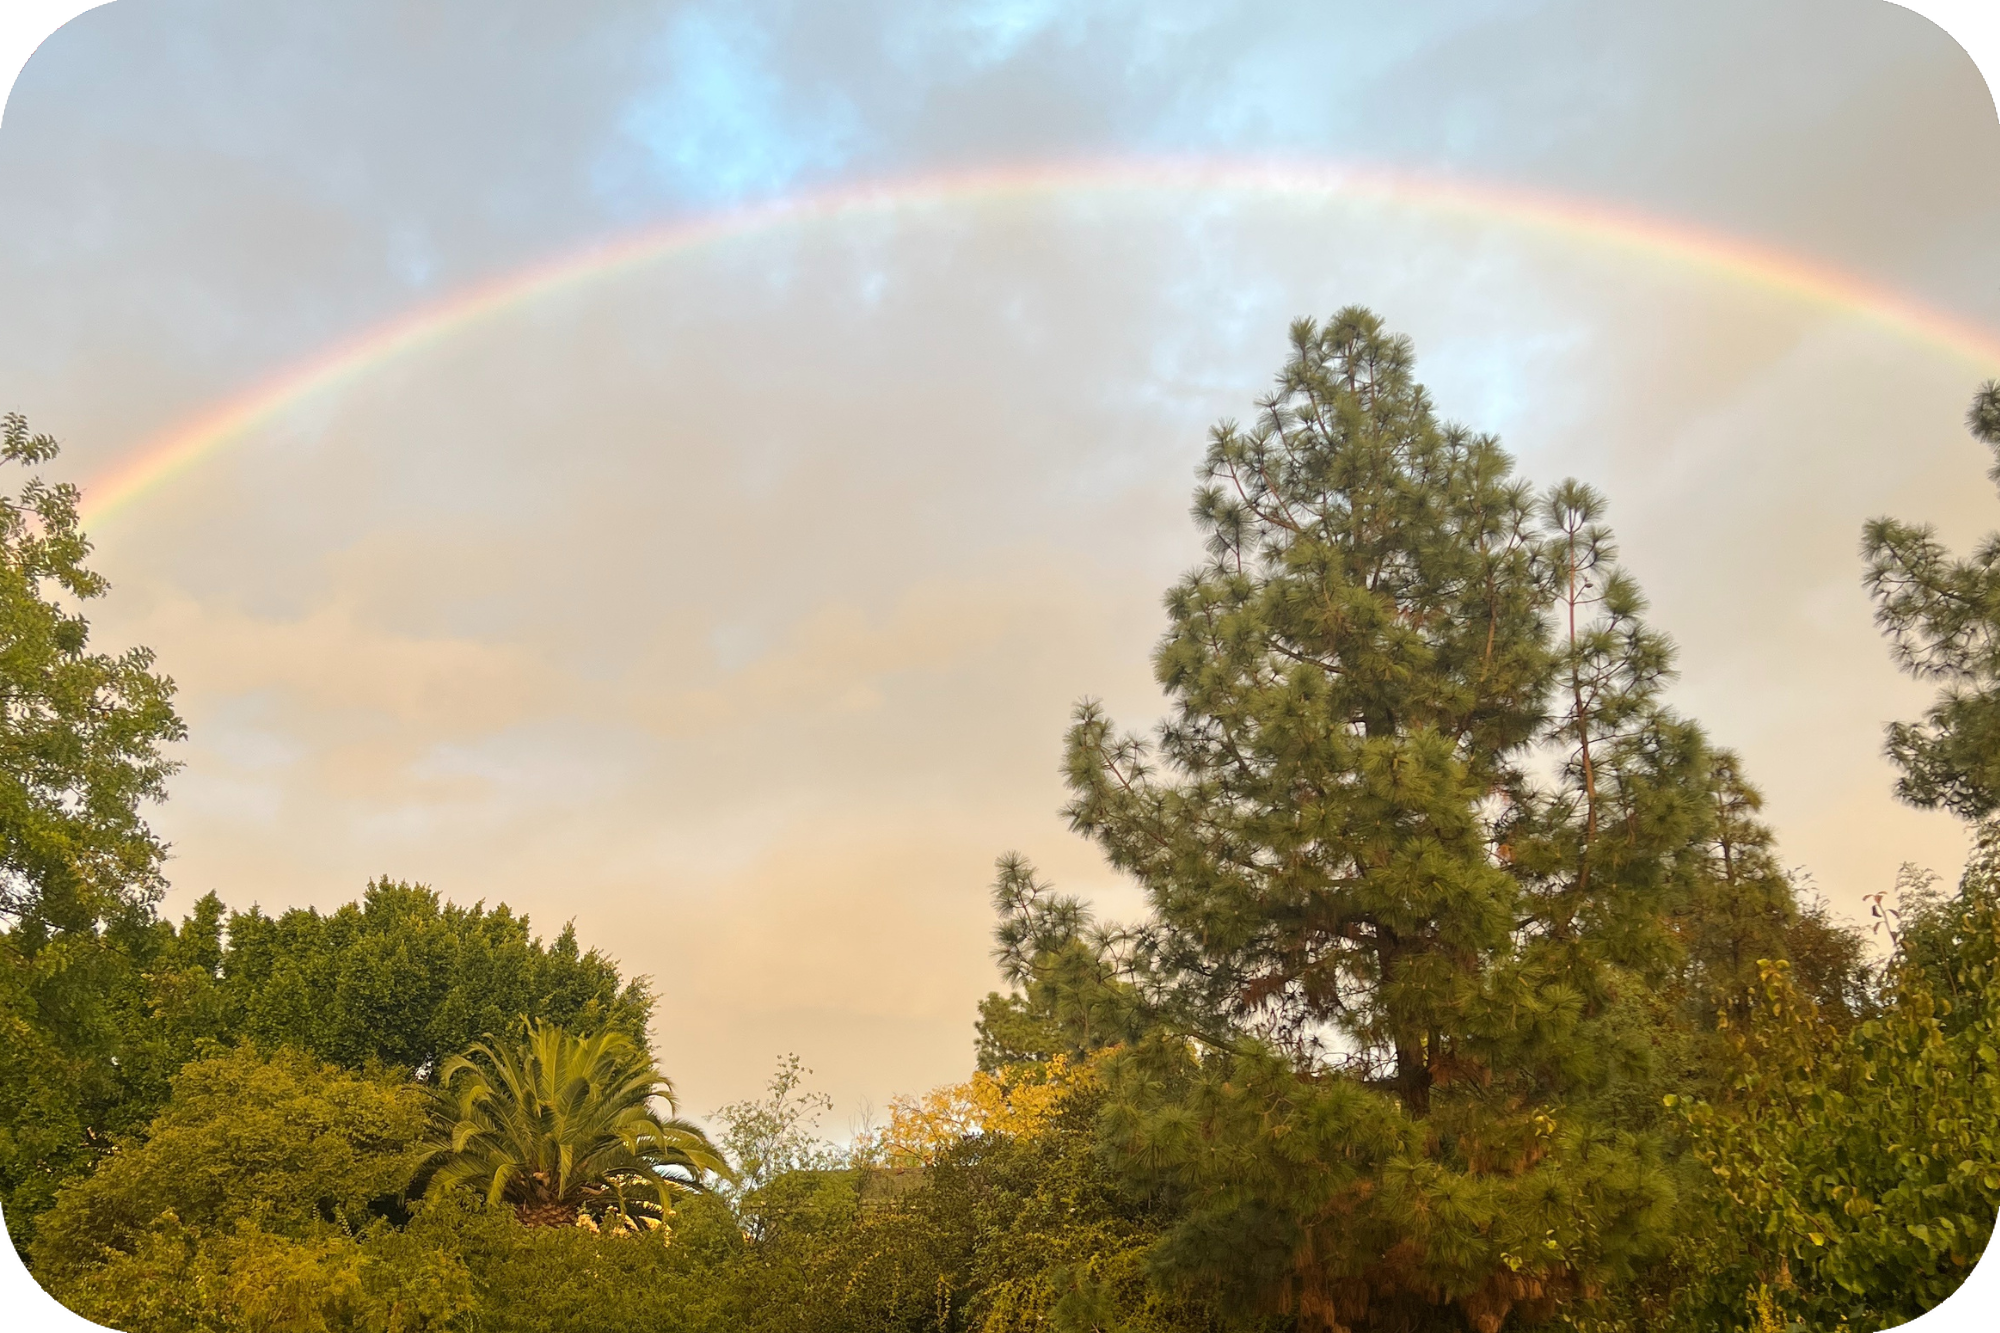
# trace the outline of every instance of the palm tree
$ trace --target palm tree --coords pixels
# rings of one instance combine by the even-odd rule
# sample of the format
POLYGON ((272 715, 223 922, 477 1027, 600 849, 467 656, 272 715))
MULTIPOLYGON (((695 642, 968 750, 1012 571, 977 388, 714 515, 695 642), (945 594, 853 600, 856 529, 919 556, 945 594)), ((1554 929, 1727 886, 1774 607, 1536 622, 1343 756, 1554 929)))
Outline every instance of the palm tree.
POLYGON ((674 1197, 703 1189, 710 1175, 729 1176, 727 1163, 698 1127, 675 1117, 673 1088, 641 1045, 615 1030, 580 1036, 539 1020, 515 1043, 488 1039, 443 1063, 433 1089, 431 1150, 418 1175, 420 1188, 466 1186, 482 1192, 489 1205, 510 1204, 523 1225, 572 1225, 582 1216, 616 1215, 617 1226, 656 1225, 671 1216, 674 1197), (654 1100, 665 1102, 668 1119, 657 1117, 654 1100))

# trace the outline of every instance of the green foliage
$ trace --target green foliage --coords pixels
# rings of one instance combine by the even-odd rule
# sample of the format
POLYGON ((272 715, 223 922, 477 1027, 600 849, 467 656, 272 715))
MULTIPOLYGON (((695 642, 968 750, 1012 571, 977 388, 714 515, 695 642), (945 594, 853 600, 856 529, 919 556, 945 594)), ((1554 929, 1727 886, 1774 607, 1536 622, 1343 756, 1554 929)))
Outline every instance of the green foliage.
POLYGON ((2000 912, 1995 887, 1995 847, 1990 839, 1956 896, 1929 904, 1915 927, 1923 943, 1904 947, 1890 971, 1882 1012, 1843 1033, 1800 996, 1783 962, 1767 964, 1757 1011, 1736 1039, 1739 1074, 1725 1096, 1686 1110, 1698 1157, 1711 1174, 1679 1314, 1687 1328, 1749 1328, 1758 1318, 1801 1319, 1808 1328, 1876 1329, 1914 1318, 1954 1292, 1983 1252, 2000 1206, 2000 912))
POLYGON ((217 977, 236 1029, 245 1038, 263 1043, 293 1045, 346 1065, 373 1060, 427 1072, 490 1032, 505 1031, 525 1015, 579 1030, 609 1027, 643 1043, 652 1001, 640 980, 621 984, 615 965, 595 951, 581 952, 569 926, 547 947, 530 935, 528 921, 505 908, 446 904, 429 888, 384 880, 370 884, 362 900, 327 914, 295 908, 273 919, 254 909, 229 915, 217 977))
POLYGON ((727 1165, 698 1127, 672 1116, 674 1090, 642 1046, 615 1030, 579 1035, 538 1020, 518 1040, 481 1042, 442 1066, 433 1095, 428 1188, 472 1187, 489 1206, 508 1205, 526 1226, 575 1225, 581 1215, 626 1229, 670 1223, 674 1198, 702 1189, 710 1173, 727 1174, 727 1165), (665 1103, 669 1117, 662 1120, 652 1107, 655 1100, 665 1103))
MULTIPOLYGON (((0 914, 15 947, 29 954, 55 933, 87 931, 106 918, 152 901, 164 849, 137 815, 140 802, 158 798, 175 765, 161 756, 160 746, 182 737, 185 728, 172 710, 172 681, 152 673, 153 655, 137 647, 117 657, 87 652, 88 622, 47 595, 48 584, 77 602, 101 596, 109 585, 82 565, 90 546, 77 525, 77 489, 67 483, 51 486, 35 476, 0 502, 0 679, 9 701, 0 730, 0 914)), ((0 462, 29 466, 55 458, 59 446, 47 435, 32 435, 18 413, 0 417, 0 462)))
POLYGON ((1939 999, 1939 1020, 1945 1032, 1954 1035, 1989 1018, 2000 983, 2000 956, 1989 928, 1993 915, 2000 912, 2000 823, 1980 826, 1976 846, 1954 895, 1938 893, 1930 876, 1908 887, 1895 914, 1895 942, 1903 974, 1920 976, 1939 999))
MULTIPOLYGON (((1744 957, 1755 962, 1758 984, 1732 1002, 1720 1077, 1689 1081, 1698 1094, 1674 1097, 1693 1148, 1688 1223, 1666 1280, 1603 1302, 1604 1327, 1873 1329, 1911 1319, 1952 1293, 1985 1247, 2000 1203, 2000 1037, 1993 1000, 2000 983, 2000 835, 1989 825, 1955 895, 1938 894, 1934 877, 1906 865, 1899 879, 1900 912, 1875 905, 1897 948, 1879 980, 1860 965, 1858 937, 1810 908, 1784 924, 1789 963, 1767 949, 1769 932, 1744 938, 1750 952, 1724 960, 1723 974, 1740 977, 1744 957)), ((1944 686, 1922 722, 1891 725, 1888 750, 1902 770, 1897 793, 1910 803, 1983 819, 2000 806, 2000 536, 1989 537, 1965 561, 1951 558, 1930 527, 1877 518, 1864 528, 1865 581, 1896 659, 1906 671, 1944 686)), ((2000 383, 1987 383, 1976 396, 1967 421, 1975 436, 2000 451, 2000 383)))
POLYGON ((1042 1017, 1024 996, 990 992, 980 1003, 975 1028, 975 1066, 982 1072, 992 1073, 1010 1065, 1043 1063, 1064 1050, 1067 1044, 1059 1028, 1042 1017))
MULTIPOLYGON (((1982 818, 2000 808, 2000 534, 1990 534, 1966 560, 1954 559, 1937 538, 1935 527, 1879 517, 1865 526, 1861 550, 1867 562, 1866 584, 1876 603, 1876 621, 1888 635, 1896 662, 1915 678, 1940 682, 1940 694, 1921 722, 1890 725, 1887 752, 1903 771, 1896 792, 1918 807, 1949 809, 1968 818, 1982 818)), ((1966 419, 1973 435, 1997 451, 1991 476, 2000 483, 2000 380, 1982 385, 1966 419)))
POLYGON ((525 1017, 581 1027, 606 1026, 643 1042, 652 1003, 642 981, 622 982, 614 964, 595 951, 582 951, 568 927, 551 945, 531 936, 528 920, 507 910, 450 905, 428 888, 384 881, 370 885, 363 900, 326 914, 297 908, 272 919, 255 910, 231 914, 210 894, 178 926, 145 918, 123 919, 94 934, 52 939, 28 959, 0 948, 0 1072, 0 1180, 9 1228, 26 1249, 35 1221, 63 1181, 86 1173, 117 1135, 134 1133, 166 1104, 172 1076, 189 1060, 239 1041, 295 1048, 356 1069, 375 1062, 429 1072, 487 1031, 505 1030, 525 1017))
POLYGON ((435 1189, 407 1217, 398 1195, 424 1152, 426 1093, 406 1076, 352 1073, 289 1051, 265 1058, 246 1048, 191 1064, 175 1082, 173 1099, 143 1137, 126 1142, 90 1178, 65 1190, 37 1236, 34 1271, 59 1299, 87 1317, 136 1333, 252 1328, 281 1333, 475 1328, 530 1333, 621 1327, 720 1329, 714 1276, 741 1244, 725 1208, 697 1197, 679 1209, 670 1246, 655 1235, 603 1235, 577 1228, 523 1228, 508 1209, 485 1210, 465 1190, 435 1189))
POLYGON ((998 916, 996 954, 1004 977, 1024 992, 1010 997, 991 993, 981 1005, 977 1047, 981 1068, 992 1070, 1014 1063, 1037 1064, 1057 1055, 1080 1057, 1141 1037, 1154 1019, 1159 1000, 1150 1006, 1135 985, 1121 973, 1129 968, 1129 956, 1117 932, 1096 927, 1080 900, 1054 892, 1021 857, 1010 853, 999 860, 992 896, 998 916))
POLYGON ((1740 1015, 1746 1012, 1757 986, 1756 960, 1786 956, 1786 936, 1799 914, 1791 883, 1777 862, 1771 834, 1758 817, 1763 795, 1744 778, 1737 755, 1720 751, 1713 756, 1709 788, 1713 807, 1707 871, 1673 913, 1671 923, 1683 948, 1684 981, 1694 1013, 1708 1019, 1720 1011, 1740 1015))
POLYGON ((1455 1327, 1458 1314, 1437 1307, 1456 1303, 1468 1325, 1497 1327, 1510 1313, 1531 1323, 1591 1289, 1628 1279, 1655 1252, 1673 1218, 1674 1186, 1654 1143, 1575 1109, 1561 1116, 1538 1109, 1524 1126, 1505 1109, 1442 1107, 1419 1120, 1392 1095, 1348 1080, 1303 1077, 1290 1062, 1268 1051, 1200 1061, 1185 1047, 1160 1043, 1120 1056, 1108 1069, 1114 1100, 1103 1126, 1106 1143, 1135 1179, 1150 1184, 1184 1206, 1155 1254, 1164 1270, 1217 1283, 1231 1308, 1269 1309, 1297 1316, 1302 1327, 1455 1327))
POLYGON ((523 1227, 508 1210, 483 1210, 463 1191, 447 1191, 425 1199, 407 1230, 392 1234, 404 1249, 390 1252, 391 1234, 363 1239, 364 1258, 393 1267, 392 1276, 410 1271, 413 1256, 436 1256, 462 1269, 470 1279, 474 1308, 457 1325, 487 1333, 598 1333, 607 1329, 633 1329, 659 1333, 727 1333, 725 1273, 738 1256, 742 1243, 725 1206, 710 1196, 697 1196, 679 1206, 670 1246, 653 1234, 595 1233, 576 1227, 523 1227))
POLYGON ((1743 1024, 1762 994, 1762 968, 1772 960, 1788 960, 1794 985, 1824 1021, 1843 1028, 1874 1010, 1876 981, 1860 929, 1834 920, 1823 901, 1799 901, 1791 877, 1778 864, 1772 834, 1759 818, 1763 796, 1743 776, 1736 755, 1717 751, 1711 769, 1712 819, 1707 848, 1708 865, 1670 911, 1667 920, 1681 951, 1681 965, 1658 992, 1681 1010, 1656 1024, 1650 1037, 1658 1051, 1673 1048, 1674 1076, 1660 1082, 1655 1095, 1707 1096, 1716 1092, 1731 1070, 1717 1022, 1743 1024))
POLYGON ((733 1164, 732 1178, 724 1183, 724 1192, 737 1206, 750 1230, 757 1230, 761 1213, 761 1191, 782 1178, 803 1173, 824 1172, 841 1166, 841 1157, 817 1136, 818 1120, 831 1108, 831 1099, 822 1093, 803 1090, 804 1077, 810 1073, 795 1053, 781 1057, 762 1100, 748 1099, 721 1107, 715 1114, 723 1127, 718 1137, 722 1149, 733 1164))
POLYGON ((981 1205, 989 1218, 969 1271, 976 1296, 970 1304, 971 1326, 981 1333, 1026 1333, 1030 1330, 1115 1330, 1126 1333, 1262 1328, 1266 1322, 1252 1317, 1229 1317, 1216 1289, 1183 1283, 1168 1285, 1154 1280, 1155 1244, 1173 1217, 1163 1195, 1136 1195, 1124 1190, 1097 1150, 1097 1130, 1105 1094, 1092 1078, 1073 1088, 1047 1130, 1032 1136, 967 1143, 938 1172, 948 1181, 955 1171, 981 1179, 981 1205))
POLYGON ((18 1242, 30 1236, 32 1217, 48 1207, 62 1181, 87 1169, 96 1156, 109 1147, 112 1133, 136 1127, 124 1113, 124 1081, 115 1059, 117 1031, 106 992, 122 981, 116 952, 88 938, 50 943, 26 957, 0 939, 0 1199, 10 1231, 18 1242), (64 1020, 86 1019, 75 1027, 64 1020))
POLYGON ((796 1171, 765 1183, 754 1200, 756 1228, 738 1263, 725 1273, 725 1327, 777 1333, 855 1333, 896 1330, 947 1332, 963 1328, 964 1272, 974 1242, 973 1219, 958 1200, 945 1207, 929 1185, 886 1206, 863 1201, 869 1173, 857 1169, 796 1171))
MULTIPOLYGON (((1154 1234, 1152 1205, 1126 1198, 1094 1155, 1095 1102, 1082 1099, 1036 1136, 970 1136, 921 1174, 864 1168, 795 1170, 767 1180, 763 1234, 749 1240, 722 1199, 703 1194, 680 1201, 669 1237, 578 1226, 522 1226, 511 1207, 486 1208, 471 1191, 433 1188, 398 1226, 396 1208, 354 1206, 373 1184, 368 1155, 320 1151, 298 1108, 345 1096, 355 1078, 292 1056, 265 1064, 235 1053, 231 1085, 283 1083, 277 1137, 291 1149, 253 1158, 295 1164, 277 1184, 231 1186, 248 1201, 261 1188, 278 1203, 217 1206, 172 1194, 198 1225, 166 1210, 136 1226, 145 1209, 105 1212, 106 1200, 129 1193, 141 1178, 102 1167, 90 1186, 64 1194, 64 1228, 41 1242, 83 1256, 48 1255, 57 1294, 82 1312, 137 1333, 251 1327, 277 1331, 460 1328, 547 1333, 630 1327, 722 1333, 952 1333, 1115 1328, 1138 1333, 1233 1328, 1199 1297, 1152 1285, 1143 1260, 1154 1234), (109 1215, 120 1249, 90 1249, 90 1226, 109 1215), (317 1180, 328 1195, 318 1213, 300 1205, 317 1180)), ((141 1148, 158 1166, 215 1151, 231 1131, 204 1107, 232 1100, 214 1073, 183 1083, 154 1140, 141 1148)), ((392 1177, 410 1158, 408 1140, 386 1135, 373 1162, 392 1177)), ((236 1095, 253 1127, 272 1117, 261 1101, 236 1095)))
POLYGON ((1147 1258, 1158 1235, 1158 1203, 1127 1195, 1095 1150, 1100 1093, 1087 1078, 1064 1091, 1057 1114, 1032 1134, 974 1133, 957 1140, 925 1168, 804 1170, 780 1176, 763 1188, 784 1201, 765 1210, 765 1227, 724 1273, 726 1326, 733 1329, 865 1333, 889 1330, 930 1333, 1119 1330, 1135 1333, 1251 1327, 1226 1321, 1201 1293, 1163 1288, 1152 1280, 1147 1258))
MULTIPOLYGON (((360 1299, 342 1245, 393 1207, 421 1153, 416 1145, 425 1126, 422 1092, 405 1077, 341 1070, 291 1051, 265 1057, 248 1047, 189 1064, 174 1080, 173 1098, 141 1138, 123 1140, 89 1177, 65 1188, 37 1228, 31 1256, 37 1278, 74 1310, 121 1327, 200 1327, 219 1310, 249 1322, 252 1308, 320 1300, 314 1289, 324 1285, 328 1300, 360 1299)), ((308 1316, 271 1309, 275 1326, 313 1327, 308 1316)))
POLYGON ((483 1333, 592 1333, 605 1328, 724 1333, 729 1328, 721 1279, 732 1254, 733 1229, 722 1205, 683 1207, 671 1247, 654 1236, 599 1234, 576 1228, 523 1228, 507 1210, 484 1210, 463 1191, 447 1191, 422 1201, 406 1228, 378 1220, 349 1236, 327 1226, 302 1239, 249 1226, 194 1239, 166 1224, 141 1239, 138 1251, 88 1284, 62 1294, 73 1309, 132 1333, 191 1333, 250 1328, 273 1333, 411 1333, 416 1330, 479 1330, 483 1333))
POLYGON ((158 1217, 171 1211, 184 1228, 227 1231, 239 1220, 253 1220, 271 1230, 301 1232, 324 1222, 351 1228, 367 1223, 371 1204, 398 1197, 421 1155, 415 1146, 425 1128, 423 1093, 412 1081, 383 1072, 355 1073, 286 1050, 268 1057, 247 1046, 190 1064, 175 1078, 173 1098, 138 1141, 125 1141, 90 1178, 65 1190, 40 1229, 35 1250, 38 1272, 58 1277, 126 1250, 158 1217))
MULTIPOLYGON (((184 732, 172 706, 173 684, 153 671, 152 655, 139 647, 114 656, 88 650, 89 624, 73 606, 104 594, 107 583, 83 565, 90 546, 78 527, 76 487, 31 478, 0 498, 0 690, 8 702, 0 721, 0 1199, 12 1227, 47 1204, 58 1181, 86 1166, 115 1133, 145 1121, 121 1112, 130 1081, 121 1066, 123 1004, 135 980, 126 950, 148 927, 164 850, 138 814, 142 802, 157 798, 175 766, 161 751, 184 732)), ((31 468, 57 456, 58 444, 11 414, 0 418, 0 464, 31 468)))

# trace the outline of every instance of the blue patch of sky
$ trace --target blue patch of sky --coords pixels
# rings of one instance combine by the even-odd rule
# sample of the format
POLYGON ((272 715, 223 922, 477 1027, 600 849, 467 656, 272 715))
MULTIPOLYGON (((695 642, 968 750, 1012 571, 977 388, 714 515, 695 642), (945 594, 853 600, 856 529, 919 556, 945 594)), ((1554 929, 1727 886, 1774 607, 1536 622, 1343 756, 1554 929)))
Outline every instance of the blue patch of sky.
POLYGON ((955 157, 949 141, 959 138, 982 158, 1133 152, 1275 154, 1426 165, 1533 158, 1579 131, 1574 100, 1547 83, 1551 67, 1531 50, 1567 27, 1556 0, 1466 0, 1414 8, 1342 3, 1306 10, 1275 0, 1238 4, 1212 0, 967 0, 954 4, 858 3, 836 41, 786 0, 732 6, 700 0, 660 18, 641 60, 649 72, 615 113, 612 141, 595 161, 591 180, 602 205, 625 220, 778 196, 860 170, 893 172, 898 157, 955 157), (1495 42, 1506 48, 1510 69, 1482 68, 1477 53, 1495 42), (1063 106, 1089 107, 1088 123, 1065 121, 1063 106), (1012 125, 1006 107, 1014 96, 1029 99, 1012 125), (952 118, 942 126, 932 117, 947 104, 952 118))
POLYGON ((1561 383, 1560 370, 1583 350, 1589 339, 1590 326, 1586 319, 1574 318, 1511 330, 1505 338, 1462 339, 1441 344, 1427 359, 1421 373, 1440 399, 1439 416, 1479 431, 1496 434, 1518 458, 1541 454, 1552 446, 1552 436, 1565 434, 1574 421, 1552 419, 1549 405, 1552 385, 1561 383))
POLYGON ((806 87, 779 67, 768 30, 739 11, 695 6, 678 12, 667 22, 652 51, 655 79, 626 102, 618 118, 620 142, 598 162, 593 182, 608 204, 623 211, 649 211, 663 204, 720 205, 779 194, 811 175, 835 171, 847 161, 863 128, 852 102, 831 86, 806 87))
POLYGON ((438 257, 425 227, 406 223, 391 227, 386 241, 386 257, 389 268, 407 287, 420 291, 430 288, 438 270, 438 257))
POLYGON ((615 145, 601 156, 593 174, 598 193, 627 217, 678 204, 715 205, 774 195, 925 141, 936 152, 933 94, 949 88, 956 113, 976 118, 959 129, 990 152, 1010 137, 1045 137, 1049 107, 1086 98, 1094 124, 1073 127, 1099 143, 1062 142, 1061 151, 1238 151, 1398 157, 1466 152, 1507 127, 1478 124, 1478 91, 1465 89, 1465 52, 1497 20, 1519 25, 1524 0, 1469 0, 1413 8, 1343 3, 1302 11, 1287 3, 1230 4, 1215 0, 963 0, 960 4, 860 4, 838 49, 783 0, 739 6, 700 2, 663 18, 646 54, 652 74, 621 108, 615 145), (1030 98, 1012 133, 1003 108, 970 90, 1030 98))
POLYGON ((1368 158, 1436 148, 1436 104, 1456 105, 1458 89, 1428 89, 1434 110, 1415 114, 1403 102, 1410 90, 1442 78, 1440 54, 1502 17, 1517 25, 1534 6, 1490 0, 1464 0, 1460 3, 1421 6, 1336 5, 1288 13, 1268 8, 1230 25, 1234 31, 1190 33, 1187 40, 1163 44, 1157 72, 1180 85, 1156 111, 1147 136, 1154 146, 1280 152, 1352 151, 1368 158), (1199 41, 1207 50, 1188 49, 1199 41))
POLYGON ((931 67, 941 45, 946 47, 960 69, 984 70, 1017 58, 1026 46, 1063 20, 1073 33, 1089 7, 1063 3, 1059 0, 972 0, 958 5, 921 6, 907 13, 904 22, 892 26, 888 35, 888 48, 912 73, 931 67))
POLYGON ((891 275, 881 266, 872 266, 860 275, 857 284, 857 297, 863 307, 872 310, 880 308, 888 290, 891 275))

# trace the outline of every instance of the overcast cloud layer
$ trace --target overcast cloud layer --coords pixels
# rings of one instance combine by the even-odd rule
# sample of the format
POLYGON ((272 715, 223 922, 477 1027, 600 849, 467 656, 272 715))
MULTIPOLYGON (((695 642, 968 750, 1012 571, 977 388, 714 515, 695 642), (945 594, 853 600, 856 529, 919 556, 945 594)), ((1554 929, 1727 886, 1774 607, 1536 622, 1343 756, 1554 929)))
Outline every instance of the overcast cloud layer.
MULTIPOLYGON (((524 909, 550 934, 563 922, 657 984, 662 1057, 696 1112, 756 1090, 781 1051, 797 1050, 848 1115, 966 1072, 975 1001, 993 985, 985 888, 995 854, 1015 848, 1117 912, 1133 897, 1061 823, 1057 760, 1069 707, 1088 694, 1139 726, 1161 708, 1148 663, 1163 589, 1201 553, 1185 508, 1209 423, 1247 414, 1282 359, 1287 321, 1361 301, 1416 338, 1421 372, 1446 416, 1501 434, 1539 484, 1576 474, 1608 493, 1626 557, 1682 651, 1677 698, 1764 786, 1786 857, 1850 914, 1907 860, 1955 871, 1965 844, 1952 820, 1895 806, 1880 727, 1923 706, 1872 631, 1854 547, 1867 516, 1930 518, 1961 548, 2000 521, 1985 457, 1959 423, 1985 367, 1858 320, 1688 269, 1505 224, 1398 207, 1137 192, 942 206, 749 237, 530 304, 310 402, 100 527, 98 639, 155 646, 192 727, 184 771, 154 822, 175 845, 169 911, 212 889, 234 906, 337 905, 381 873, 524 909)), ((190 415, 347 336, 461 287, 653 223, 849 183, 1007 164, 1183 154, 1368 162, 1595 198, 1799 253, 2000 329, 2000 124, 1971 61, 1925 20, 1883 3, 1464 4, 928 3, 286 5, 123 0, 66 26, 26 66, 0 132, 0 402, 65 440, 64 474, 85 479, 190 415)))

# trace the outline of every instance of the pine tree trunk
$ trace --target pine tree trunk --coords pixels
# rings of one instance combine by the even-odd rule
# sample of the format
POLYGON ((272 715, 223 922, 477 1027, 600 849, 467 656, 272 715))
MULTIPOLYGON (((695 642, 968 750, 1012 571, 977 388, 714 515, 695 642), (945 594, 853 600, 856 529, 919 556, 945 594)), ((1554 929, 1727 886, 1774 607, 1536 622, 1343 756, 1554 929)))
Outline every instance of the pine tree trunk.
POLYGON ((1428 1055, 1422 1048, 1406 1046, 1398 1042, 1395 1048, 1396 1066, 1394 1081, 1395 1089, 1407 1112, 1415 1118, 1428 1115, 1430 1095, 1433 1078, 1428 1055))

